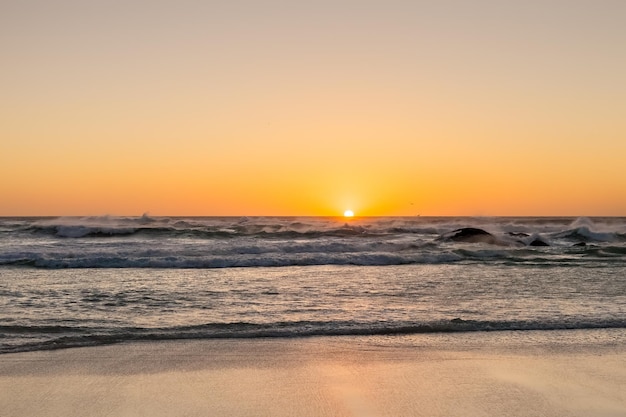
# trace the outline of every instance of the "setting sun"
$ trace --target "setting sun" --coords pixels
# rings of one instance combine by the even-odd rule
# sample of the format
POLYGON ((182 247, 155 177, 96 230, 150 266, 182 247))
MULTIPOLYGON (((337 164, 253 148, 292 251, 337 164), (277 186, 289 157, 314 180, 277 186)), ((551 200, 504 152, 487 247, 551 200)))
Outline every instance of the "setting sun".
POLYGON ((344 217, 352 217, 354 216, 354 212, 351 210, 347 210, 345 211, 344 212, 344 217))

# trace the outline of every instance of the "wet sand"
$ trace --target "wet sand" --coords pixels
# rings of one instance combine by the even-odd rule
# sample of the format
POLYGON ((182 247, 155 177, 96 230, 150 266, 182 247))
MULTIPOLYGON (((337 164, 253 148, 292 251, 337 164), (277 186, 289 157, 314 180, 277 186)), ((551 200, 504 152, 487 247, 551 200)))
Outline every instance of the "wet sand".
POLYGON ((592 340, 579 347, 574 343, 554 344, 546 334, 559 332, 543 332, 538 340, 527 343, 521 338, 516 342, 499 343, 496 336, 482 337, 456 335, 437 338, 415 336, 379 337, 327 337, 323 338, 146 342, 95 347, 0 355, 0 408, 4 417, 69 416, 368 416, 626 416, 626 347, 619 343, 595 345, 592 340))

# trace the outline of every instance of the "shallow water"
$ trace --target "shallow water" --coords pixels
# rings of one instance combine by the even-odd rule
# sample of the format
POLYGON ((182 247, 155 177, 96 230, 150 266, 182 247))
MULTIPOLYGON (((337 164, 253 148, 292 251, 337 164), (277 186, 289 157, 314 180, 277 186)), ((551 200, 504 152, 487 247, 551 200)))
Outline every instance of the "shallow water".
POLYGON ((541 267, 492 265, 401 265, 380 267, 344 266, 322 266, 267 268, 193 269, 86 269, 42 270, 26 268, 4 268, 0 288, 0 317, 3 351, 103 344, 127 340, 244 337, 284 337, 322 335, 376 335, 466 331, 614 328, 626 328, 626 283, 622 268, 541 267))

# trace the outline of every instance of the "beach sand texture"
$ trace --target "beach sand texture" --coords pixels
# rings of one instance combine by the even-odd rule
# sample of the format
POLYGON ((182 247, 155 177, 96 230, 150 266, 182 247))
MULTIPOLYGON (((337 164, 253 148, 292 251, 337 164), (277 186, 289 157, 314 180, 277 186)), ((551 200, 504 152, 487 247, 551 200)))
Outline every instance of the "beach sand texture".
POLYGON ((573 349, 536 345, 500 349, 489 346, 489 342, 467 346, 464 337, 450 338, 459 342, 444 348, 419 344, 419 336, 413 336, 413 343, 396 343, 393 338, 325 338, 191 341, 136 343, 97 347, 0 355, 0 406, 5 417, 60 416, 429 416, 626 416, 626 350, 621 346, 573 349))

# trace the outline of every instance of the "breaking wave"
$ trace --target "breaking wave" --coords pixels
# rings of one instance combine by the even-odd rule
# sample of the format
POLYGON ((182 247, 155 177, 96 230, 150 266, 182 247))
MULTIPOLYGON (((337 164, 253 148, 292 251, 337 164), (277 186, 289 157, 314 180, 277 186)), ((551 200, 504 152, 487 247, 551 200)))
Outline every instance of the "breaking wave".
POLYGON ((313 217, 296 218, 286 217, 233 218, 227 217, 190 218, 150 217, 145 215, 140 217, 92 217, 86 218, 0 219, 0 266, 24 266, 49 269, 72 268, 212 268, 322 265, 373 265, 434 264, 466 262, 548 264, 562 264, 583 260, 587 262, 626 262, 626 218, 577 219, 555 218, 369 218, 351 220, 313 217))

